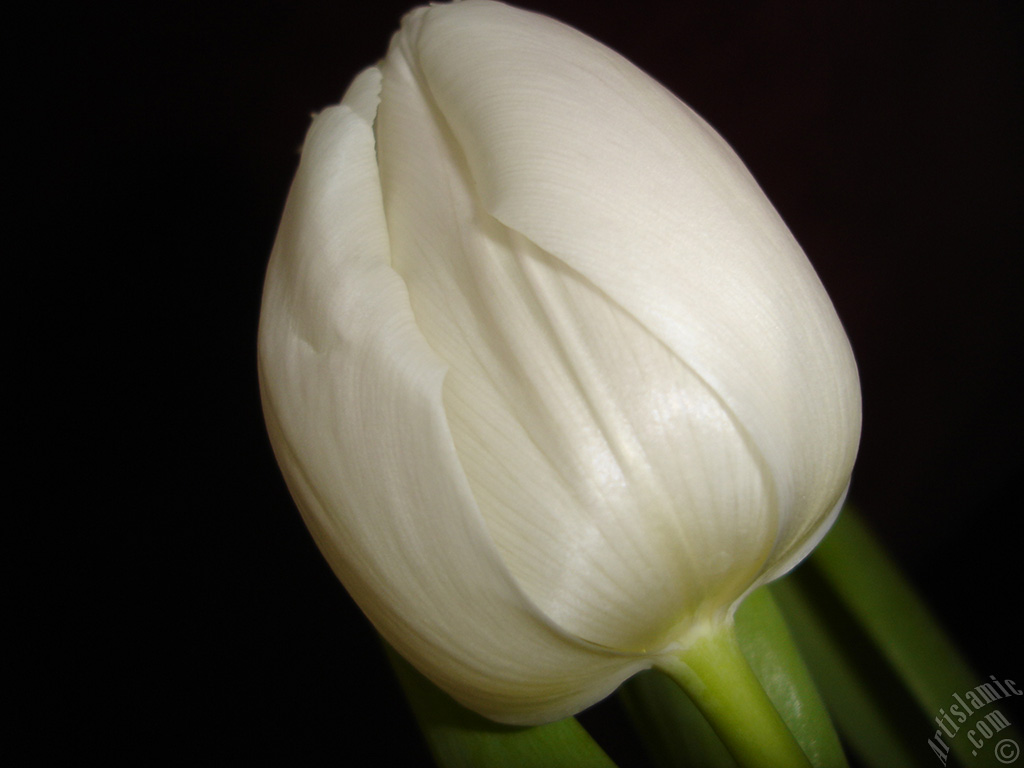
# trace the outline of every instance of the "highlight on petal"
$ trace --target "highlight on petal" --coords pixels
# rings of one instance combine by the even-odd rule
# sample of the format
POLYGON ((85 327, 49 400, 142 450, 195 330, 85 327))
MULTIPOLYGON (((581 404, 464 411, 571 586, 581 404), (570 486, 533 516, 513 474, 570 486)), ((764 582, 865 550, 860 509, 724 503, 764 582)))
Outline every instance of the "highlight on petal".
POLYGON ((860 427, 860 398, 855 363, 843 329, 809 261, 737 156, 691 109, 626 60, 570 27, 493 2, 471 0, 410 15, 406 36, 424 87, 462 150, 480 198, 491 214, 587 278, 664 342, 712 388, 739 420, 770 475, 779 509, 779 545, 771 560, 778 564, 810 531, 802 508, 833 509, 846 485, 856 453, 860 427))

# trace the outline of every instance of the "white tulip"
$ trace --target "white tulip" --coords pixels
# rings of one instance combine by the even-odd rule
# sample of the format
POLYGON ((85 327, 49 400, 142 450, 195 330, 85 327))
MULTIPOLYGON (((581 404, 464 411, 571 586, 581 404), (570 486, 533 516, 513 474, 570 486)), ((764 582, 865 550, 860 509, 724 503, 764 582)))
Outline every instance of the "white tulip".
POLYGON ((383 61, 358 75, 341 102, 314 118, 269 264, 260 324, 259 361, 265 415, 276 456, 304 519, 335 572, 384 638, 433 681, 465 705, 499 722, 538 723, 574 714, 726 621, 746 593, 788 571, 815 546, 835 518, 849 482, 860 432, 860 393, 854 358, 836 313, 807 258, 736 155, 714 131, 677 98, 614 52, 554 20, 486 0, 418 8, 406 16, 383 61))

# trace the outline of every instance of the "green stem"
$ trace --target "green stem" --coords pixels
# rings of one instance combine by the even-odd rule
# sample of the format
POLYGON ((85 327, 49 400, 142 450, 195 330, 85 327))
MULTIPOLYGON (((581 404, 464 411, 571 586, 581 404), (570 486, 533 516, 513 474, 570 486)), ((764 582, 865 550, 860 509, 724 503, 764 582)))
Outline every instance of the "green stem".
POLYGON ((809 761, 777 712, 742 653, 735 636, 732 622, 710 630, 676 657, 661 662, 658 667, 678 683, 701 711, 738 763, 745 768, 809 768, 809 761))

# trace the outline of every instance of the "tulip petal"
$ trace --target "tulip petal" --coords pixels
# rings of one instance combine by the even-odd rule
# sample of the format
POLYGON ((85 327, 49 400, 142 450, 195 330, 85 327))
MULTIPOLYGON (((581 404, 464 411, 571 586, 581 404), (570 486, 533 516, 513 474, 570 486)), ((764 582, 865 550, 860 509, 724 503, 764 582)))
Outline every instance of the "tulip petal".
POLYGON ((616 768, 615 764, 589 734, 576 718, 568 717, 548 724, 527 728, 499 725, 461 707, 412 668, 405 659, 388 648, 388 655, 436 764, 437 768, 549 768, 553 766, 571 766, 575 768, 616 768))
POLYGON ((394 266, 407 285, 417 326, 448 368, 444 384, 444 402, 456 450, 479 508, 510 572, 541 611, 566 632, 603 647, 637 653, 659 651, 693 627, 723 616, 758 576, 775 543, 776 515, 763 469, 728 406, 679 356, 587 278, 499 221, 483 207, 461 147, 417 75, 414 46, 421 40, 411 33, 398 35, 383 65, 384 89, 376 126, 383 195, 394 266))
POLYGON ((441 397, 446 366, 425 343, 411 311, 405 285, 391 267, 372 128, 380 86, 380 72, 372 67, 356 79, 340 106, 323 111, 311 125, 268 269, 260 326, 260 375, 266 420, 279 463, 306 522, 332 568, 383 636, 414 664, 466 706, 500 721, 530 723, 558 719, 601 699, 646 662, 608 653, 565 636, 546 622, 523 596, 492 544, 454 450, 441 397))
POLYGON ((764 466, 777 516, 761 515, 775 527, 765 578, 791 568, 828 529, 851 471, 859 437, 860 398, 855 365, 844 331, 810 263, 742 163, 714 131, 678 99, 620 56, 567 26, 496 3, 470 0, 421 10, 408 16, 404 33, 422 85, 461 152, 475 191, 491 215, 593 285, 663 342, 710 390, 746 437, 756 462, 764 466))

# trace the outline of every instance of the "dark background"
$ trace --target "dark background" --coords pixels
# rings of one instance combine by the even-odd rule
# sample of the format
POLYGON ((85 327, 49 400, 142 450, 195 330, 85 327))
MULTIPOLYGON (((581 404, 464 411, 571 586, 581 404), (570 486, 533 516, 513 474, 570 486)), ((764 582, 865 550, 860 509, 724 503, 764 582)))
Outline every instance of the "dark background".
MULTIPOLYGON (((15 94, 29 136, 10 153, 33 169, 20 195, 29 206, 16 225, 31 229, 27 281, 39 307, 12 335, 30 351, 27 395, 43 395, 46 407, 14 407, 15 423, 30 427, 29 464, 46 478, 32 481, 28 519, 44 524, 33 540, 42 547, 23 576, 27 627, 41 630, 32 663, 31 721, 48 724, 32 742, 40 753, 69 746, 94 754, 162 754, 228 761, 283 754, 299 765, 338 765, 367 744, 376 763, 423 764, 425 753, 373 635, 320 558, 287 495, 263 429, 256 378, 255 343, 263 271, 310 114, 338 100, 355 72, 382 56, 407 2, 336 2, 91 4, 55 13, 26 28, 15 94)), ((1020 406, 1020 36, 1007 2, 905 4, 887 3, 754 2, 735 9, 711 1, 638 3, 525 0, 519 5, 556 16, 618 50, 693 106, 735 147, 804 246, 848 330, 861 369, 865 427, 851 495, 985 679, 990 674, 1019 680, 1020 406)))

